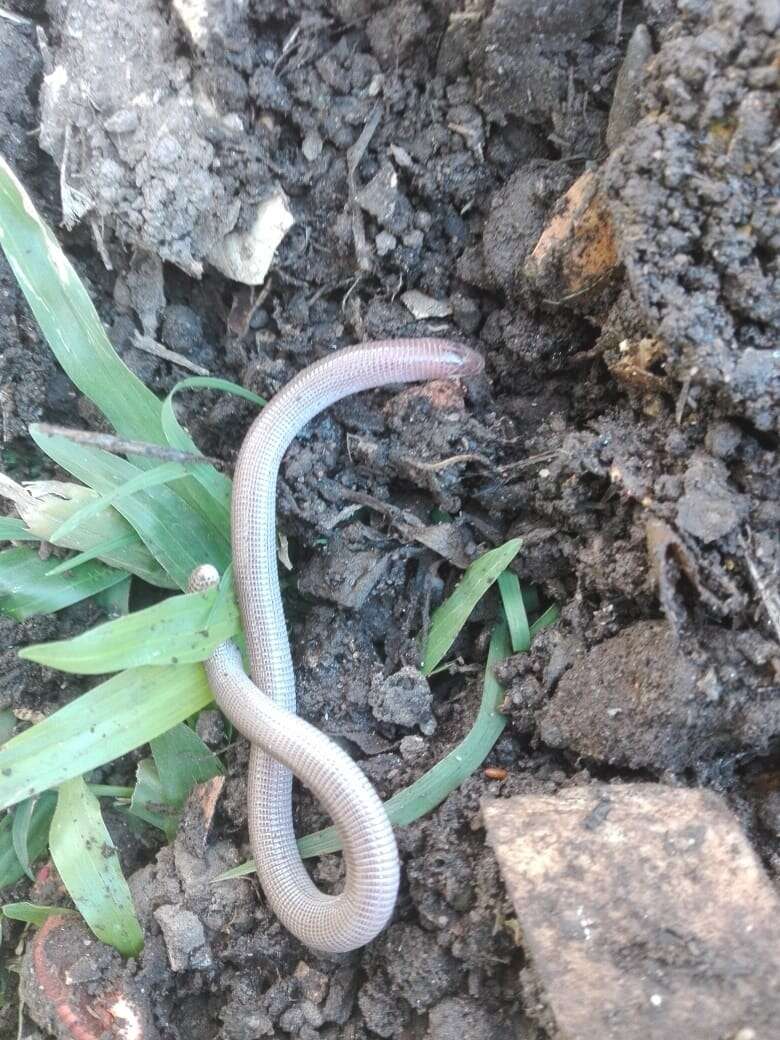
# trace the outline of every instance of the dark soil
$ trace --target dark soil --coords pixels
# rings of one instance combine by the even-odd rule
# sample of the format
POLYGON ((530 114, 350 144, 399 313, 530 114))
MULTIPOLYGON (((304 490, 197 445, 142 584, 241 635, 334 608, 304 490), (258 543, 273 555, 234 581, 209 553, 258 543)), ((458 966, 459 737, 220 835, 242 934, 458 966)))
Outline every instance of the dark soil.
MULTIPOLYGON (((160 394, 189 372, 134 347, 139 331, 211 371, 268 396, 332 346, 377 337, 447 333, 474 343, 486 355, 487 374, 467 387, 432 385, 360 396, 317 418, 291 448, 282 467, 278 514, 293 565, 287 585, 302 714, 349 746, 384 798, 417 778, 469 729, 481 691, 478 669, 426 680, 417 672, 419 640, 432 610, 476 553, 519 534, 525 543, 513 569, 563 610, 560 624, 502 667, 510 724, 486 764, 507 770, 503 782, 476 773, 432 815, 398 832, 405 874, 395 922, 369 949, 341 958, 318 958, 279 928, 253 881, 211 886, 214 874, 247 858, 244 742, 226 753, 228 777, 207 844, 193 841, 186 824, 173 846, 160 848, 123 826, 115 830, 148 939, 138 964, 111 967, 112 984, 142 995, 147 1035, 192 1040, 416 1038, 456 1040, 544 1036, 519 982, 524 959, 510 906, 480 822, 480 799, 617 778, 712 786, 727 794, 775 880, 780 872, 780 602, 778 598, 778 344, 776 8, 759 0, 547 0, 400 0, 252 0, 247 6, 207 0, 205 28, 193 28, 186 3, 18 3, 19 22, 0 16, 0 146, 53 226, 62 222, 61 180, 65 181, 68 224, 58 230, 126 362, 160 394), (247 231, 256 206, 281 186, 295 218, 259 295, 213 268, 216 247, 228 230, 247 231), (402 298, 412 288, 439 303, 431 318, 416 319, 402 298)), ((2 258, 0 262, 0 385, 3 468, 19 480, 41 472, 25 430, 35 420, 98 424, 55 365, 2 258)), ((3 621, 2 705, 50 712, 84 684, 15 659, 16 647, 83 629, 95 612, 80 608, 18 626, 3 621)), ((232 461, 252 412, 244 402, 184 394, 184 417, 203 452, 232 461)), ((455 647, 466 665, 483 665, 490 599, 455 647)), ((301 834, 325 822, 305 791, 297 804, 301 834)), ((338 856, 314 863, 317 883, 339 883, 338 856)), ((0 1035, 14 1035, 16 1009, 0 1011, 0 1035)), ((127 782, 134 764, 126 760, 104 774, 127 782)), ((201 723, 221 747, 218 717, 201 723)), ((4 924, 12 948, 20 933, 4 924)))

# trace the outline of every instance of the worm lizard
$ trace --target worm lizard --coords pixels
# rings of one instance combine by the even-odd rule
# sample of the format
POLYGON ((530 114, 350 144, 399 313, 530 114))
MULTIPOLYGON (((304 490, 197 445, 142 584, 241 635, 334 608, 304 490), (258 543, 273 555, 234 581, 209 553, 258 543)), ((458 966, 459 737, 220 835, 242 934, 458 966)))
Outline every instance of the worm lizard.
MULTIPOLYGON (((237 646, 229 641, 216 648, 204 664, 209 684, 222 712, 251 743, 248 783, 248 823, 257 872, 268 903, 283 925, 303 943, 322 952, 347 952, 368 943, 385 927, 393 911, 399 884, 399 860, 392 828, 381 801, 362 771, 338 745, 296 714, 294 674, 277 572, 275 515, 277 475, 284 453, 295 436, 316 414, 348 395, 388 384, 477 375, 484 366, 479 353, 449 340, 423 338, 375 341, 340 350, 304 369, 271 400, 251 426, 238 456, 232 497, 231 532, 236 587, 248 652, 250 675, 246 675, 237 646), (293 774, 309 787, 333 820, 342 843, 346 878, 343 890, 335 896, 321 892, 312 881, 298 853, 293 826, 291 792, 293 774)), ((188 588, 193 591, 217 584, 220 575, 207 563, 193 571, 188 588)))

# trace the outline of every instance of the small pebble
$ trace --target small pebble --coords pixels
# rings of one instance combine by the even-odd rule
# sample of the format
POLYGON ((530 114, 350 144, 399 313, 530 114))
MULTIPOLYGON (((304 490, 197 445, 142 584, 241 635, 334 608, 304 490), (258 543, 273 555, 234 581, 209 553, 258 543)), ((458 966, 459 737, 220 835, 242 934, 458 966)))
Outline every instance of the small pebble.
POLYGON ((302 151, 307 161, 312 162, 319 158, 323 148, 323 141, 317 130, 311 130, 306 135, 302 143, 302 151))
POLYGON ((422 737, 415 735, 410 735, 403 738, 400 743, 399 748, 402 758, 406 761, 412 763, 419 759, 425 752, 426 743, 422 737))
POLYGON ((383 257, 394 251, 397 245, 397 240, 395 236, 386 231, 382 231, 377 236, 375 241, 378 255, 383 257))

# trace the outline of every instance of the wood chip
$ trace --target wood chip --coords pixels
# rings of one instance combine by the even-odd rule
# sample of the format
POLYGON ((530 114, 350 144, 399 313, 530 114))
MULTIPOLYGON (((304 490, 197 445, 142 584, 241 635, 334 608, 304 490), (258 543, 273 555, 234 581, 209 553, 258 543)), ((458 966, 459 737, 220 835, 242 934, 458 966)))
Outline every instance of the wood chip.
POLYGON ((209 370, 191 361, 183 355, 167 348, 150 337, 136 332, 133 339, 133 346, 137 349, 182 367, 198 375, 209 376, 209 370))

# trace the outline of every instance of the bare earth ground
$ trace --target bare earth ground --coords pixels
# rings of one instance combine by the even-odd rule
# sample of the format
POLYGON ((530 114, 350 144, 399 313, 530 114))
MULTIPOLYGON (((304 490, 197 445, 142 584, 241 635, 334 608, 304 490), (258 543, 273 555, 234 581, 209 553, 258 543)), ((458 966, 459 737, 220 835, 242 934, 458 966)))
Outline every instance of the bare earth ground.
MULTIPOLYGON (((555 791, 595 780, 654 780, 724 792, 773 879, 780 870, 780 606, 778 602, 778 340, 777 123, 772 92, 776 9, 765 0, 477 1, 253 0, 245 6, 207 0, 204 26, 195 27, 186 4, 15 1, 19 22, 0 17, 0 146, 53 226, 62 220, 62 184, 74 227, 58 229, 125 361, 159 394, 189 373, 132 345, 139 330, 208 370, 268 396, 331 346, 382 336, 448 333, 476 342, 487 358, 487 375, 465 389, 425 387, 362 396, 318 418, 290 450, 282 469, 279 515, 295 565, 288 593, 302 714, 348 744, 384 798, 422 774, 470 727, 481 688, 475 671, 426 681, 416 672, 418 635, 470 552, 521 535, 517 574, 564 608, 560 624, 502 667, 512 719, 487 763, 508 771, 502 782, 476 774, 434 814, 399 832, 405 878, 395 923, 370 949, 342 958, 318 958, 278 928, 252 881, 210 887, 208 874, 246 858, 244 742, 227 753, 228 777, 207 846, 199 845, 193 817, 172 847, 110 819, 148 936, 141 960, 127 967, 73 935, 69 963, 85 985, 108 974, 137 996, 149 1037, 204 1039, 423 1037, 433 1040, 546 1037, 520 981, 523 959, 511 908, 480 821, 480 798, 555 791), (297 221, 280 246, 260 301, 214 268, 215 247, 280 185, 297 221), (428 523, 435 506, 454 517, 438 554, 399 532, 387 507, 403 507, 428 523), (440 303, 430 318, 416 319, 401 296, 413 288, 440 303)), ((25 429, 31 421, 99 422, 53 363, 4 262, 0 259, 0 375, 3 409, 2 467, 22 479, 41 471, 25 429)), ((15 659, 18 646, 77 632, 98 618, 95 609, 80 607, 21 625, 0 619, 1 705, 50 711, 83 689, 84 682, 15 659)), ((206 453, 232 460, 252 411, 234 398, 182 395, 191 432, 206 453)), ((484 625, 472 624, 455 648, 467 663, 484 662, 484 625)), ((302 792, 297 809, 301 833, 322 824, 318 806, 302 792)), ((103 782, 132 782, 131 756, 103 771, 103 782)), ((313 868, 318 883, 338 882, 339 860, 330 856, 313 868)), ((205 740, 222 747, 221 721, 213 714, 200 723, 205 740)), ((0 1036, 16 1035, 16 1010, 0 1011, 0 1036)), ((11 949, 20 933, 6 921, 2 932, 11 949)))

